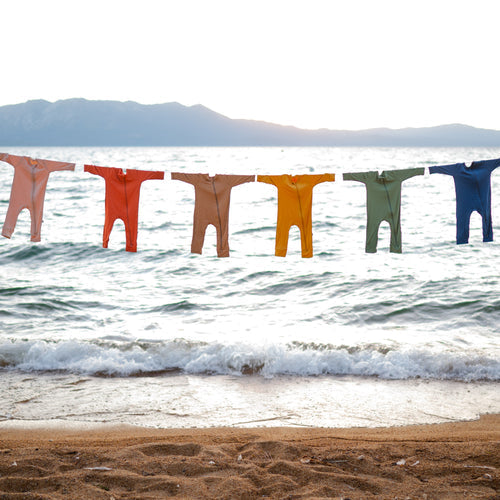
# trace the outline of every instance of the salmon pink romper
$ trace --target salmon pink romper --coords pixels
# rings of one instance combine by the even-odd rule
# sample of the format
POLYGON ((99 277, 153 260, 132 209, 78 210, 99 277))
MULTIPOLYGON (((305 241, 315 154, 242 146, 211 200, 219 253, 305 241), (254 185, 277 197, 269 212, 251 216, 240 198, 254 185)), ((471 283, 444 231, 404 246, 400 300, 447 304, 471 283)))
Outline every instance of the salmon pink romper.
POLYGON ((0 152, 0 160, 11 164, 14 168, 14 176, 12 185, 9 205, 2 231, 3 237, 10 238, 14 231, 20 212, 25 208, 30 211, 31 219, 31 241, 36 242, 41 241, 41 227, 43 215, 43 206, 48 179, 50 172, 66 170, 74 171, 76 163, 61 162, 42 159, 35 159, 25 156, 18 156, 0 152))

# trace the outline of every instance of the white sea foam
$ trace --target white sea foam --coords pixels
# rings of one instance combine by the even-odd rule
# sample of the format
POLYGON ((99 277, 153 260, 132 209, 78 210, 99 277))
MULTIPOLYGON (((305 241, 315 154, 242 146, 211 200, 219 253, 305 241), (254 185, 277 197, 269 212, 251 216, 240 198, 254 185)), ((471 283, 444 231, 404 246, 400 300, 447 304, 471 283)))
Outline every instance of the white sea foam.
POLYGON ((389 350, 380 346, 366 346, 353 351, 345 348, 304 348, 282 344, 269 344, 262 346, 247 344, 194 343, 180 340, 157 343, 131 343, 113 344, 72 341, 46 342, 42 341, 29 341, 5 342, 0 345, 0 365, 6 368, 27 371, 64 371, 91 375, 126 376, 174 371, 181 371, 192 374, 229 374, 233 375, 256 374, 266 377, 281 375, 313 376, 320 375, 345 375, 374 376, 386 379, 401 379, 416 378, 470 381, 486 380, 495 381, 500 380, 500 361, 477 352, 436 352, 419 348, 389 350))

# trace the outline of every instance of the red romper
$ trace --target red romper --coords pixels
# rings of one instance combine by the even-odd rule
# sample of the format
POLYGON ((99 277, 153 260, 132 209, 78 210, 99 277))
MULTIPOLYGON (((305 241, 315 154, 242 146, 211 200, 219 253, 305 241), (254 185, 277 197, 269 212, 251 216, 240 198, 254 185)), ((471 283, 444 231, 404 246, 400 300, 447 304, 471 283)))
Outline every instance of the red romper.
POLYGON ((108 248, 109 237, 116 219, 120 219, 125 223, 126 239, 126 251, 137 252, 138 213, 140 189, 142 181, 153 179, 164 179, 164 172, 135 170, 129 169, 125 174, 121 168, 112 168, 89 165, 84 165, 84 171, 103 177, 105 181, 105 218, 103 236, 103 247, 108 248))
POLYGON ((40 159, 35 159, 24 156, 17 156, 4 153, 0 153, 0 160, 10 163, 14 168, 14 177, 11 189, 10 201, 2 231, 2 235, 7 238, 10 238, 15 228, 19 214, 22 210, 26 208, 30 211, 31 219, 31 241, 38 242, 41 240, 41 228, 43 213, 43 209, 46 187, 50 173, 55 171, 68 170, 74 171, 75 167, 75 163, 62 162, 40 159))

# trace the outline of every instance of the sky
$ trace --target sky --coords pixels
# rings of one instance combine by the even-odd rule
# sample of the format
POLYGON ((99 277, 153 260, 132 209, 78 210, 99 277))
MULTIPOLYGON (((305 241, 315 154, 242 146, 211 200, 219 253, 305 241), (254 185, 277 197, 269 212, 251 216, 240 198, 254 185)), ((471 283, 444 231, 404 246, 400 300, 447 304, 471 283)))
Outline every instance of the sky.
POLYGON ((500 0, 91 0, 17 0, 2 3, 0 38, 2 72, 0 76, 0 105, 14 104, 33 99, 57 100, 78 97, 95 100, 135 101, 145 104, 177 102, 187 106, 200 104, 229 117, 261 120, 304 128, 359 129, 378 127, 401 128, 457 123, 500 130, 500 0))

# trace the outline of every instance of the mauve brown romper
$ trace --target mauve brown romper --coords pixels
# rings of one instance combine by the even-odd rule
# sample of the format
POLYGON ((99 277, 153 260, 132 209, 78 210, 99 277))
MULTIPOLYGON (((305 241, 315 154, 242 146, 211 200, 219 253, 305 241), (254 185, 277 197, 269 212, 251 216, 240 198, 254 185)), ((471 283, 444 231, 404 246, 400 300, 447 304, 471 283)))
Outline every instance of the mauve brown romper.
POLYGON ((195 203, 191 252, 201 254, 206 228, 210 223, 216 228, 217 236, 217 257, 229 257, 228 231, 229 209, 231 188, 244 183, 255 181, 255 175, 215 175, 211 177, 207 174, 194 174, 171 172, 171 178, 192 184, 195 189, 195 203))

